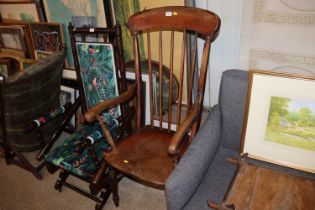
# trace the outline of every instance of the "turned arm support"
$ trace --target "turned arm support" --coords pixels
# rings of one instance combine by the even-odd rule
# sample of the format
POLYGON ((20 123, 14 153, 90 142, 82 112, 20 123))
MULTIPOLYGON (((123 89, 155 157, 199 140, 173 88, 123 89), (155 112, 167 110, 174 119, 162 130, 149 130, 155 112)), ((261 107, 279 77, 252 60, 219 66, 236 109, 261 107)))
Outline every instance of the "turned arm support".
POLYGON ((136 84, 133 84, 128 90, 116 97, 108 100, 106 100, 93 107, 86 112, 84 116, 86 121, 89 122, 94 122, 96 119, 98 114, 105 110, 118 105, 119 104, 123 103, 129 100, 135 95, 136 91, 136 84))
POLYGON ((196 103, 195 105, 192 109, 192 110, 189 114, 181 124, 178 128, 176 132, 172 138, 168 148, 168 153, 172 155, 176 155, 182 142, 183 138, 191 126, 196 120, 199 112, 199 108, 196 103))

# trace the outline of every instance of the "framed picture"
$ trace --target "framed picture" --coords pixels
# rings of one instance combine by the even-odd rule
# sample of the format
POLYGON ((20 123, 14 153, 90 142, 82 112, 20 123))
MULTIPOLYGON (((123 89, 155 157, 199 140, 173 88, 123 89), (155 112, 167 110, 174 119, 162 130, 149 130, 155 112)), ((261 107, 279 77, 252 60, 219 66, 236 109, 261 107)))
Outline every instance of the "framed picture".
MULTIPOLYGON (((61 87, 60 96, 60 105, 64 105, 70 102, 71 103, 73 104, 75 100, 76 95, 75 94, 75 89, 68 87, 62 85, 61 87)), ((71 119, 71 123, 74 127, 75 123, 75 117, 72 117, 71 119)))
POLYGON ((0 3, 9 3, 16 2, 14 3, 19 2, 28 3, 29 2, 33 2, 33 0, 0 0, 0 3))
MULTIPOLYGON (((68 30, 69 21, 70 22, 74 21, 77 24, 89 25, 90 26, 96 24, 92 27, 106 27, 107 23, 105 11, 105 7, 108 7, 109 3, 109 0, 88 0, 90 1, 82 0, 71 1, 57 0, 41 0, 41 3, 47 22, 57 22, 62 24, 63 26, 65 44, 67 49, 71 49, 71 45, 68 30), (84 16, 89 18, 78 18, 84 16)), ((66 68, 74 68, 74 63, 72 54, 71 50, 67 50, 67 57, 66 68)))
POLYGON ((35 50, 35 58, 36 60, 40 60, 44 59, 52 54, 53 54, 53 52, 49 52, 45 51, 35 50))
POLYGON ((19 71, 19 65, 18 61, 15 60, 11 58, 0 58, 0 76, 5 79, 19 71))
POLYGON ((7 2, 0 1, 0 10, 1 18, 3 22, 13 22, 11 21, 20 22, 18 21, 27 22, 40 22, 41 20, 39 15, 39 11, 37 6, 36 3, 32 2, 16 1, 9 1, 11 2, 5 1, 7 2))
MULTIPOLYGON (((117 79, 114 56, 114 50, 112 44, 98 43, 92 43, 76 42, 77 54, 80 67, 80 72, 83 85, 85 99, 87 107, 90 108, 98 104, 102 101, 113 98, 118 96, 118 86, 117 79)), ((105 120, 113 117, 116 118, 121 115, 120 105, 102 113, 105 120)))
POLYGON ((30 26, 31 35, 34 42, 34 47, 36 51, 47 52, 56 52, 62 49, 64 41, 63 37, 63 33, 62 29, 61 24, 57 23, 31 23, 30 26))
POLYGON ((0 78, 1 76, 0 80, 4 80, 5 79, 9 76, 10 68, 10 61, 6 59, 0 59, 0 78))
POLYGON ((23 30, 21 27, 13 26, 0 26, 0 40, 1 48, 14 49, 12 50, 26 51, 26 48, 23 36, 23 30))
POLYGON ((315 96, 314 92, 315 88, 315 77, 310 77, 283 73, 264 71, 249 71, 249 89, 243 133, 241 152, 246 153, 250 157, 310 172, 315 173, 315 96))
MULTIPOLYGON (((16 30, 17 28, 21 31, 22 37, 22 45, 23 45, 26 47, 22 50, 13 48, 14 50, 18 50, 21 52, 22 56, 22 57, 31 58, 35 58, 34 46, 32 36, 31 38, 30 25, 26 23, 7 22, 4 22, 0 24, 0 35, 8 33, 4 30, 12 28, 16 30)), ((10 49, 3 46, 0 48, 3 48, 10 49)), ((9 54, 10 54, 10 52, 6 52, 9 54)))

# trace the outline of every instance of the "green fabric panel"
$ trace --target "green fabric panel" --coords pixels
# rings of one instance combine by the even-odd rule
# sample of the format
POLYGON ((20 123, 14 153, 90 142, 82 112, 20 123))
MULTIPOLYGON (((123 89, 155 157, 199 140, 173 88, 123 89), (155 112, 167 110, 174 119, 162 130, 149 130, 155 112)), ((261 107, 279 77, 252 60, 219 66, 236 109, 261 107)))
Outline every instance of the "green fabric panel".
MULTIPOLYGON (((112 44, 96 43, 85 43, 77 42, 76 45, 80 67, 80 72, 82 80, 85 98, 87 107, 90 108, 96 105, 105 100, 113 98, 118 96, 118 89, 117 80, 114 57, 113 51, 114 51, 112 44)), ((109 110, 105 110, 102 114, 104 121, 109 122, 121 115, 120 109, 119 105, 109 110)))
MULTIPOLYGON (((46 161, 53 163, 53 164, 62 168, 70 172, 79 176, 88 177, 93 177, 97 169, 95 164, 92 158, 87 149, 80 154, 75 154, 75 149, 79 142, 96 131, 101 131, 97 123, 91 125, 85 125, 78 131, 67 139, 60 145, 54 149, 46 155, 46 161)), ((93 148, 99 160, 103 159, 103 152, 108 149, 109 145, 106 140, 102 136, 102 138, 94 143, 93 148)), ((116 138, 117 134, 117 129, 116 131, 118 125, 117 121, 113 121, 108 127, 113 137, 116 138)))

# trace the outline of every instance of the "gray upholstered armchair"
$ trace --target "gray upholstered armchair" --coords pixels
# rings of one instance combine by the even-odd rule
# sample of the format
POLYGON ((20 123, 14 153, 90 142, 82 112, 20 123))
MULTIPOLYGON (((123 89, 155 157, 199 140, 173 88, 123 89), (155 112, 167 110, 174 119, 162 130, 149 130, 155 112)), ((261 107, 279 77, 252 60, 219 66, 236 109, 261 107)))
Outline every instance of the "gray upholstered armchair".
POLYGON ((247 72, 239 70, 228 70, 223 73, 221 82, 219 98, 219 104, 214 106, 212 110, 190 146, 175 169, 167 180, 165 188, 166 188, 167 207, 171 210, 188 209, 211 209, 207 205, 207 200, 210 199, 216 202, 220 203, 223 199, 235 172, 237 166, 228 162, 227 158, 238 158, 240 145, 243 121, 243 115, 245 106, 247 91, 247 72))

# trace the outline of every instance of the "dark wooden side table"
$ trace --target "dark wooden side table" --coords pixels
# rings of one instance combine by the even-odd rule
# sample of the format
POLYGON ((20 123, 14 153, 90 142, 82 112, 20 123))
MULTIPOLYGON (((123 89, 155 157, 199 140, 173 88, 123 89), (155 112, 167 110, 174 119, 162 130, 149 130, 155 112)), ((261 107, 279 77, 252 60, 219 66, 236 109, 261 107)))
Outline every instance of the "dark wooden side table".
POLYGON ((220 210, 266 210, 315 210, 315 179, 311 179, 291 174, 270 169, 246 162, 242 161, 229 190, 226 195, 223 203, 218 205, 209 200, 208 203, 210 207, 220 210))

